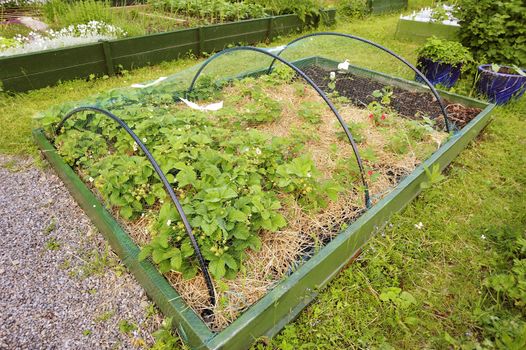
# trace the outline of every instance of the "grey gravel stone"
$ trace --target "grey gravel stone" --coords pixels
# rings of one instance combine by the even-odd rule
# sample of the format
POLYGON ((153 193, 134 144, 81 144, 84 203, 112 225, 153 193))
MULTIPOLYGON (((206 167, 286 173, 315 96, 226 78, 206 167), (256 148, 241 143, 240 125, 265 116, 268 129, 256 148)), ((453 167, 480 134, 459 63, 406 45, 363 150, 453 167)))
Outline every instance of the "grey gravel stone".
POLYGON ((148 311, 150 303, 141 287, 125 269, 83 212, 76 204, 61 181, 50 169, 42 170, 34 166, 31 160, 9 157, 0 155, 0 349, 135 349, 153 342, 151 334, 159 325, 161 320, 158 314, 151 315, 148 311), (124 322, 135 325, 137 329, 126 333, 119 329, 119 324, 124 322))

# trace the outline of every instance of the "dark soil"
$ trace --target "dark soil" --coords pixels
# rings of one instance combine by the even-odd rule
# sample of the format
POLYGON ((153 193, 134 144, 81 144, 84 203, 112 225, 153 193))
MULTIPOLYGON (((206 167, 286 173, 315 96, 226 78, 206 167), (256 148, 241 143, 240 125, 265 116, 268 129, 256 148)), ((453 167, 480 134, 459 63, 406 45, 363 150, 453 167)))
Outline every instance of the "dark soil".
MULTIPOLYGON (((431 93, 410 91, 394 86, 390 106, 399 114, 408 118, 415 119, 426 115, 432 119, 436 119, 439 126, 443 126, 443 119, 440 107, 436 99, 431 93)), ((346 97, 355 105, 359 107, 366 108, 368 104, 378 99, 372 96, 373 91, 389 86, 379 81, 349 73, 338 73, 336 81, 336 89, 340 95, 346 97)), ((450 119, 456 124, 458 128, 462 128, 482 110, 477 108, 468 107, 445 100, 450 119)), ((328 87, 330 71, 317 66, 310 66, 302 70, 321 88, 327 92, 332 92, 328 87)))
MULTIPOLYGON (((498 73, 514 75, 520 75, 516 70, 510 67, 499 67, 497 74, 498 73)), ((494 72, 491 66, 489 67, 483 67, 483 68, 485 71, 494 72)))

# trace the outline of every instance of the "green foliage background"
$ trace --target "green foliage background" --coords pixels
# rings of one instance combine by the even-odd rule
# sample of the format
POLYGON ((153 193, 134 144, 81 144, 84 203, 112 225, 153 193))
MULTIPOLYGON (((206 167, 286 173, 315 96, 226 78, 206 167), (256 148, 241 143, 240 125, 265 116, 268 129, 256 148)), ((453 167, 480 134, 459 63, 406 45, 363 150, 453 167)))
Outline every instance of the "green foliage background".
POLYGON ((461 42, 473 52, 475 59, 481 62, 511 65, 515 64, 521 67, 526 66, 526 2, 522 0, 497 1, 493 0, 460 0, 460 9, 457 14, 460 20, 461 29, 460 34, 461 42))

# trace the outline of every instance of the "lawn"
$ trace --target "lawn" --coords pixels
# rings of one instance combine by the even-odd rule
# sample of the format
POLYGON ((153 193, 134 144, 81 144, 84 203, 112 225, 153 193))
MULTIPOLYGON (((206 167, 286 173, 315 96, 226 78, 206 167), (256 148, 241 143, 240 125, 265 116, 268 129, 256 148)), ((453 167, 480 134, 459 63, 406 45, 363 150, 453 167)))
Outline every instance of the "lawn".
MULTIPOLYGON (((359 260, 341 273, 299 317, 271 341, 262 340, 253 347, 290 349, 305 348, 481 348, 526 349, 526 289, 524 285, 526 277, 526 196, 523 189, 526 184, 525 122, 526 98, 493 111, 494 120, 482 134, 449 168, 445 180, 422 194, 405 210, 393 218, 387 228, 370 240, 359 260)), ((0 94, 0 154, 36 155, 37 151, 31 140, 32 115, 53 105, 82 98, 108 89, 172 74, 194 64, 195 60, 191 58, 131 71, 123 76, 96 80, 67 82, 55 87, 12 96, 0 94)), ((417 45, 395 40, 394 35, 398 15, 386 15, 339 23, 333 30, 364 37, 384 45, 415 63, 417 45)), ((381 65, 386 71, 403 73, 394 61, 384 61, 381 56, 368 56, 371 65, 381 65)), ((292 40, 293 36, 278 39, 273 45, 279 45, 292 40)))

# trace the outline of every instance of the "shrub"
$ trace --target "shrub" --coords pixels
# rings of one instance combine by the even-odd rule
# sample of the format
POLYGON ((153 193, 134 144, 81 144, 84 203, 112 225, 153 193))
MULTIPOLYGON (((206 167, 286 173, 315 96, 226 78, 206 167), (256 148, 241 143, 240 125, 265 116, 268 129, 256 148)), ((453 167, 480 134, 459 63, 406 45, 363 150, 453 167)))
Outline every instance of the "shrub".
POLYGON ((361 18, 365 16, 369 12, 368 7, 368 0, 344 0, 339 2, 338 9, 340 13, 345 16, 353 18, 361 18))
POLYGON ((155 8, 207 20, 211 22, 228 21, 265 17, 265 9, 260 5, 241 2, 237 2, 233 3, 226 0, 149 0, 148 2, 155 8))
POLYGON ((460 34, 461 42, 471 50, 477 60, 491 63, 514 64, 521 66, 526 65, 526 11, 526 3, 522 0, 495 1, 491 0, 460 0, 457 16, 460 20, 461 29, 460 34))
POLYGON ((249 0, 245 2, 247 2, 261 5, 262 6, 273 15, 296 14, 304 21, 308 15, 314 16, 320 14, 320 10, 323 6, 321 0, 298 0, 294 1, 286 0, 249 0))

